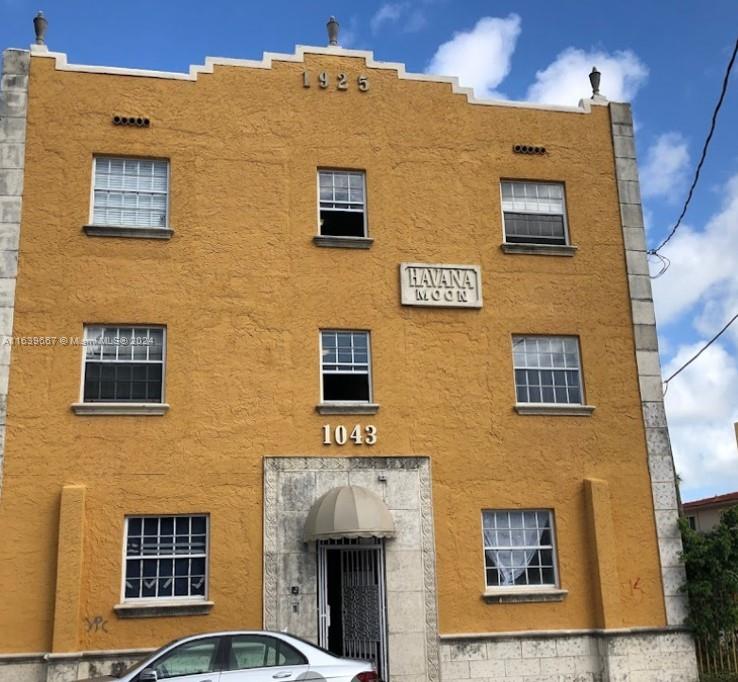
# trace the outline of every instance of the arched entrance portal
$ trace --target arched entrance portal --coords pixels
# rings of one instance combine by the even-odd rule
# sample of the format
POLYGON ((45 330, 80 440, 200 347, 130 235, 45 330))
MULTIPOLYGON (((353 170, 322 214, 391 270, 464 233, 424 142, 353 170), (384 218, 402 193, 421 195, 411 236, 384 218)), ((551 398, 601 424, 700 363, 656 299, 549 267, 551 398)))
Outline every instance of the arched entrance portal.
POLYGON ((388 679, 386 594, 385 585, 385 539, 394 535, 394 524, 391 514, 382 500, 369 490, 358 486, 343 486, 332 489, 314 503, 305 522, 304 540, 308 542, 315 541, 317 549, 318 632, 320 645, 339 655, 373 661, 381 679, 388 679))

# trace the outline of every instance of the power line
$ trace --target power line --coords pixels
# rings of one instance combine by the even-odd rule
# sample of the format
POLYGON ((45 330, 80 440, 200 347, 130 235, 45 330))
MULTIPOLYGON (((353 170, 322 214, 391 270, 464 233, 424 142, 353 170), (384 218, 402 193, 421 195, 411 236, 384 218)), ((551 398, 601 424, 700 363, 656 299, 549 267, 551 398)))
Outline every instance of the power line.
MULTIPOLYGON (((696 187, 707 152, 710 143, 716 126, 717 117, 726 94, 730 76, 738 51, 738 40, 737 38, 733 52, 727 67, 723 81, 720 95, 712 115, 710 128, 704 144, 699 162, 696 168, 695 174, 682 210, 674 226, 668 235, 656 249, 650 249, 647 253, 650 255, 656 255, 670 240, 674 235, 679 227, 686 213, 696 187)), ((659 274, 663 274, 664 270, 659 274)))
POLYGON ((693 356, 666 379, 663 383, 665 388, 664 393, 665 395, 669 382, 685 369, 693 362, 708 348, 733 324, 738 317, 738 313, 736 313, 726 325, 715 335, 693 356))

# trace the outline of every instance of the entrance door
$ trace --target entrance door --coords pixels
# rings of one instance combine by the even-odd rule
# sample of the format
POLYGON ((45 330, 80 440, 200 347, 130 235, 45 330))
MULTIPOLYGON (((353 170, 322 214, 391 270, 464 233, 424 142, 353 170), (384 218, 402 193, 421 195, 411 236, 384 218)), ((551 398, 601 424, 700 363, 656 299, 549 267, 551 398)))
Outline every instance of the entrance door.
POLYGON ((385 573, 383 540, 372 538, 322 541, 318 543, 318 585, 319 637, 321 646, 340 656, 372 661, 376 666, 380 679, 388 680, 386 636, 386 603, 384 577, 385 573))

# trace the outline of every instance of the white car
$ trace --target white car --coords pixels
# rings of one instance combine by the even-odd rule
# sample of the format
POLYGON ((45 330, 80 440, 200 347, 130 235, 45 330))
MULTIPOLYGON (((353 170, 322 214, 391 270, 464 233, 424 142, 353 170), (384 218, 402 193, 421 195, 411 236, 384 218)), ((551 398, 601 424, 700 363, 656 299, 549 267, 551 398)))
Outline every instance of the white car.
POLYGON ((284 633, 261 631, 228 631, 202 634, 178 639, 164 646, 116 678, 110 677, 95 678, 96 682, 110 681, 127 682, 155 682, 159 680, 174 682, 257 682, 278 680, 284 682, 299 680, 346 682, 379 682, 374 666, 368 662, 342 658, 301 639, 284 633))

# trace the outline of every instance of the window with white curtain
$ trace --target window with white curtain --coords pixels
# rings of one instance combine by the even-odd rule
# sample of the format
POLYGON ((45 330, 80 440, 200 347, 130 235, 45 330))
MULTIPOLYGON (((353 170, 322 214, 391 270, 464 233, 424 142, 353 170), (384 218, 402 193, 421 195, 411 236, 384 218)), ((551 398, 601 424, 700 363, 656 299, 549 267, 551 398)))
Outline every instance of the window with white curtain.
POLYGON ((523 586, 550 587, 557 585, 554 542, 553 516, 551 510, 484 510, 483 515, 483 542, 485 562, 486 585, 491 588, 523 586))
POLYGON ((145 516, 131 516, 126 518, 126 538, 124 582, 124 599, 158 599, 191 598, 204 599, 206 594, 208 531, 208 516, 199 515, 145 516))
POLYGON ((505 241, 509 243, 518 243, 563 245, 567 244, 566 216, 564 198, 564 186, 560 183, 553 183, 522 181, 503 181, 501 184, 502 204, 505 232, 505 241))
POLYGON ((165 160, 123 158, 99 156, 94 159, 92 223, 99 226, 154 227, 168 228, 168 189, 169 163, 165 160))

